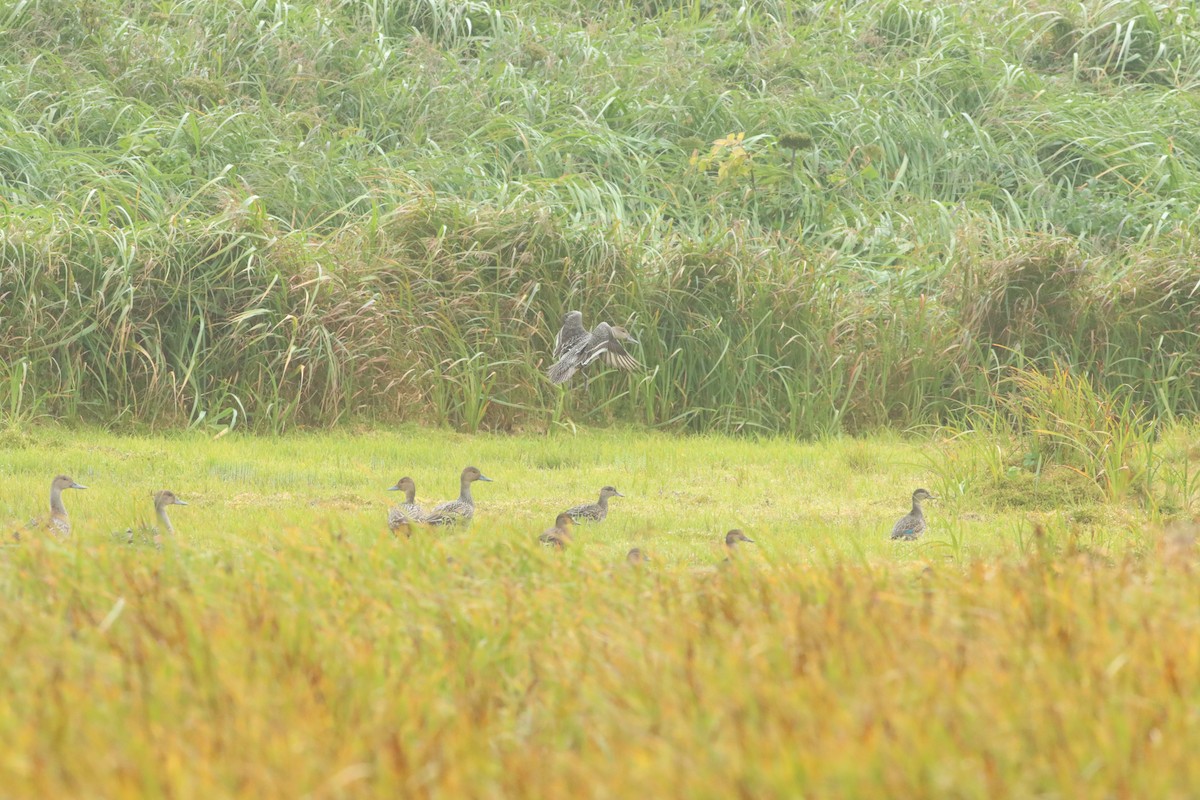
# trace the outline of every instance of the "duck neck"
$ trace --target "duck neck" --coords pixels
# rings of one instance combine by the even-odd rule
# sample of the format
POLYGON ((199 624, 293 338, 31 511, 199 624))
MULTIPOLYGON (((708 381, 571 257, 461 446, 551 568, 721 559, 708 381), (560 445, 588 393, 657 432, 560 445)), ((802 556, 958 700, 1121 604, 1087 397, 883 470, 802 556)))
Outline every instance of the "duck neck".
POLYGON ((50 495, 50 504, 52 516, 61 517, 66 517, 67 513, 62 500, 62 489, 57 487, 52 487, 50 495))
POLYGON ((607 511, 608 501, 608 497, 602 493, 599 498, 597 505, 600 509, 607 511))
POLYGON ((415 502, 415 487, 406 490, 405 493, 406 503, 412 506, 415 502))
POLYGON ((459 500, 462 502, 473 505, 473 501, 471 493, 471 481, 462 479, 459 500))
POLYGON ((157 508, 157 514, 159 525, 169 533, 174 533, 173 527, 169 519, 165 505, 159 505, 157 508))
POLYGON ((918 499, 914 498, 912 502, 912 509, 911 513, 915 516, 921 517, 923 516, 923 512, 920 501, 918 499))

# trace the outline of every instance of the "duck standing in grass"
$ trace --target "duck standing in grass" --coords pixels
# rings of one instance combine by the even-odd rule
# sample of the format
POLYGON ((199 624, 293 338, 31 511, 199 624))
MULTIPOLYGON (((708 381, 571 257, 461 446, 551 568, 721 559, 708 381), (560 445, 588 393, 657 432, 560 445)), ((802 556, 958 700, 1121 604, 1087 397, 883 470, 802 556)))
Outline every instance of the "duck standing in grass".
POLYGON ((892 530, 891 540, 915 540, 921 536, 927 528, 921 504, 922 500, 933 500, 938 499, 924 488, 919 488, 912 493, 912 510, 896 522, 892 530))
POLYGON ((626 370, 636 369, 639 365, 620 342, 625 341, 639 343, 623 328, 602 321, 590 332, 583 328, 581 311, 569 311, 565 317, 563 325, 556 337, 553 355, 556 361, 548 370, 549 379, 555 384, 565 383, 579 370, 602 357, 609 366, 626 370))
POLYGON ((425 515, 421 508, 415 503, 415 483, 411 477, 404 476, 393 486, 386 491, 404 491, 406 501, 388 510, 388 529, 394 534, 403 529, 408 536, 411 532, 410 522, 424 522, 425 515))
POLYGON ((571 517, 565 512, 558 515, 555 522, 555 526, 543 532, 539 537, 539 542, 544 545, 561 550, 573 540, 570 531, 574 523, 571 517))
POLYGON ((479 469, 473 466, 469 466, 461 472, 460 485, 460 495, 456 500, 445 502, 438 505, 424 518, 423 522, 431 525, 452 525, 469 523, 473 516, 474 510, 474 504, 471 492, 471 484, 476 481, 491 482, 491 479, 484 476, 479 469))
POLYGON ((608 500, 612 497, 625 497, 614 486, 605 486, 600 491, 599 498, 596 503, 578 505, 567 509, 564 513, 570 517, 575 522, 602 521, 606 518, 608 511, 608 500))
POLYGON ((65 538, 69 537, 71 532, 71 524, 62 499, 62 492, 67 489, 86 489, 87 487, 79 484, 70 477, 63 475, 59 475, 52 479, 50 497, 50 516, 48 524, 50 530, 60 537, 65 538))

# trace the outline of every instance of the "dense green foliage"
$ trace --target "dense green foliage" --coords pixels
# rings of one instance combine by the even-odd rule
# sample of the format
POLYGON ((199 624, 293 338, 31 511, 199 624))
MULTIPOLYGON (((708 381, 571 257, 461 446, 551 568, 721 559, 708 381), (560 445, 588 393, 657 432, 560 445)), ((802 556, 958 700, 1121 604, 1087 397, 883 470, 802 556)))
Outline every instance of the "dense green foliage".
POLYGON ((4 0, 0 15, 0 413, 17 422, 43 416, 269 428, 366 416, 504 429, 572 419, 804 435, 942 420, 995 401, 1013 366, 1064 364, 1160 419, 1200 410, 1200 249, 1188 232, 1200 207, 1200 11, 1174 2, 869 3, 756 0, 747 3, 389 0, 268 2, 4 0), (540 376, 554 329, 566 307, 632 324, 648 374, 604 377, 565 399, 540 376))

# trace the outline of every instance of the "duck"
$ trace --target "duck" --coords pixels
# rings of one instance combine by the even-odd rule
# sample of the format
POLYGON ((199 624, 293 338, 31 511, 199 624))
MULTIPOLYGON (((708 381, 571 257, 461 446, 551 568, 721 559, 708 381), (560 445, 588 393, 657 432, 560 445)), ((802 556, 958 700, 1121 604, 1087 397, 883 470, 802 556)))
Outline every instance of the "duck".
POLYGON ((161 490, 154 493, 154 505, 159 527, 167 533, 173 535, 175 531, 167 513, 167 506, 172 505, 186 506, 189 505, 170 490, 161 490))
POLYGON ((728 554, 726 560, 727 562, 733 558, 740 543, 755 543, 753 539, 748 538, 741 529, 732 529, 725 534, 724 545, 728 554))
POLYGON ((163 534, 175 535, 175 531, 167 512, 167 506, 172 505, 186 506, 188 503, 179 498, 172 490, 160 490, 152 493, 157 523, 155 527, 147 525, 140 525, 136 530, 132 527, 127 528, 123 531, 114 531, 111 535, 114 541, 130 545, 140 542, 161 547, 163 534))
POLYGON ((650 557, 639 548, 635 547, 628 551, 626 558, 627 563, 635 567, 639 567, 650 561, 650 557))
POLYGON ((424 518, 423 523, 437 526, 463 524, 470 522, 474 512, 474 503, 471 493, 471 484, 476 481, 492 482, 492 480, 483 475, 479 469, 473 466, 468 466, 462 472, 460 478, 460 494, 457 499, 439 504, 424 518))
POLYGON ((605 486, 600 491, 599 498, 596 503, 578 505, 567 509, 564 513, 568 515, 576 522, 593 521, 597 522, 602 521, 606 518, 608 511, 608 500, 612 497, 625 497, 614 486, 605 486))
POLYGON ((937 498, 924 488, 917 488, 912 495, 912 507, 910 512, 899 519, 894 525, 890 538, 894 540, 916 540, 926 531, 927 527, 921 504, 922 500, 936 500, 937 498))
POLYGON ((557 360, 548 368, 548 378, 556 385, 565 383, 579 370, 602 357, 609 366, 626 370, 633 370, 639 367, 638 361, 630 355, 621 342, 640 343, 625 328, 601 322, 589 332, 583 326, 583 317, 581 312, 573 310, 566 314, 561 328, 556 336, 553 357, 557 360))
POLYGON ((65 475, 58 475, 52 480, 50 495, 50 516, 48 524, 51 531, 61 538, 69 538, 71 531, 71 524, 62 499, 62 491, 69 489, 84 490, 88 488, 82 485, 65 475))
POLYGON ((573 540, 570 531, 575 522, 568 513, 564 512, 557 515, 554 527, 548 529, 539 535, 539 542, 544 545, 561 550, 573 540))
POLYGON ((387 518, 389 529, 393 534, 402 529, 406 531, 406 535, 411 532, 410 522, 423 522, 425 518, 425 513, 415 502, 416 485, 411 477, 405 476, 386 491, 403 491, 405 495, 405 502, 389 509, 387 518))

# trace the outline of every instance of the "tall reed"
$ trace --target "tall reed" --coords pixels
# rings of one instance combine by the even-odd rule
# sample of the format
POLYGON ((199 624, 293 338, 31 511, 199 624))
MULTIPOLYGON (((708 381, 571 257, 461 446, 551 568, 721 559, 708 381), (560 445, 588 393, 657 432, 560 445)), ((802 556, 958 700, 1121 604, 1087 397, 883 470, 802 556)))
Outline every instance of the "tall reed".
POLYGON ((0 54, 0 196, 5 204, 0 255, 0 406, 11 419, 31 415, 278 429, 362 417, 418 419, 468 429, 622 420, 675 428, 810 435, 936 421, 985 398, 1004 367, 1069 363, 1106 390, 1125 384, 1153 417, 1189 416, 1198 409, 1196 249, 1189 239, 1200 203, 1200 119, 1188 96, 1199 74, 1196 13, 1159 4, 1113 2, 1034 12, 974 1, 943 9, 916 2, 824 4, 591 3, 302 0, 297 3, 214 4, 185 0, 165 11, 96 0, 79 9, 56 0, 33 0, 0 10, 7 45, 0 54), (540 376, 552 329, 568 306, 631 323, 642 333, 645 375, 597 377, 587 393, 560 397, 540 376))

